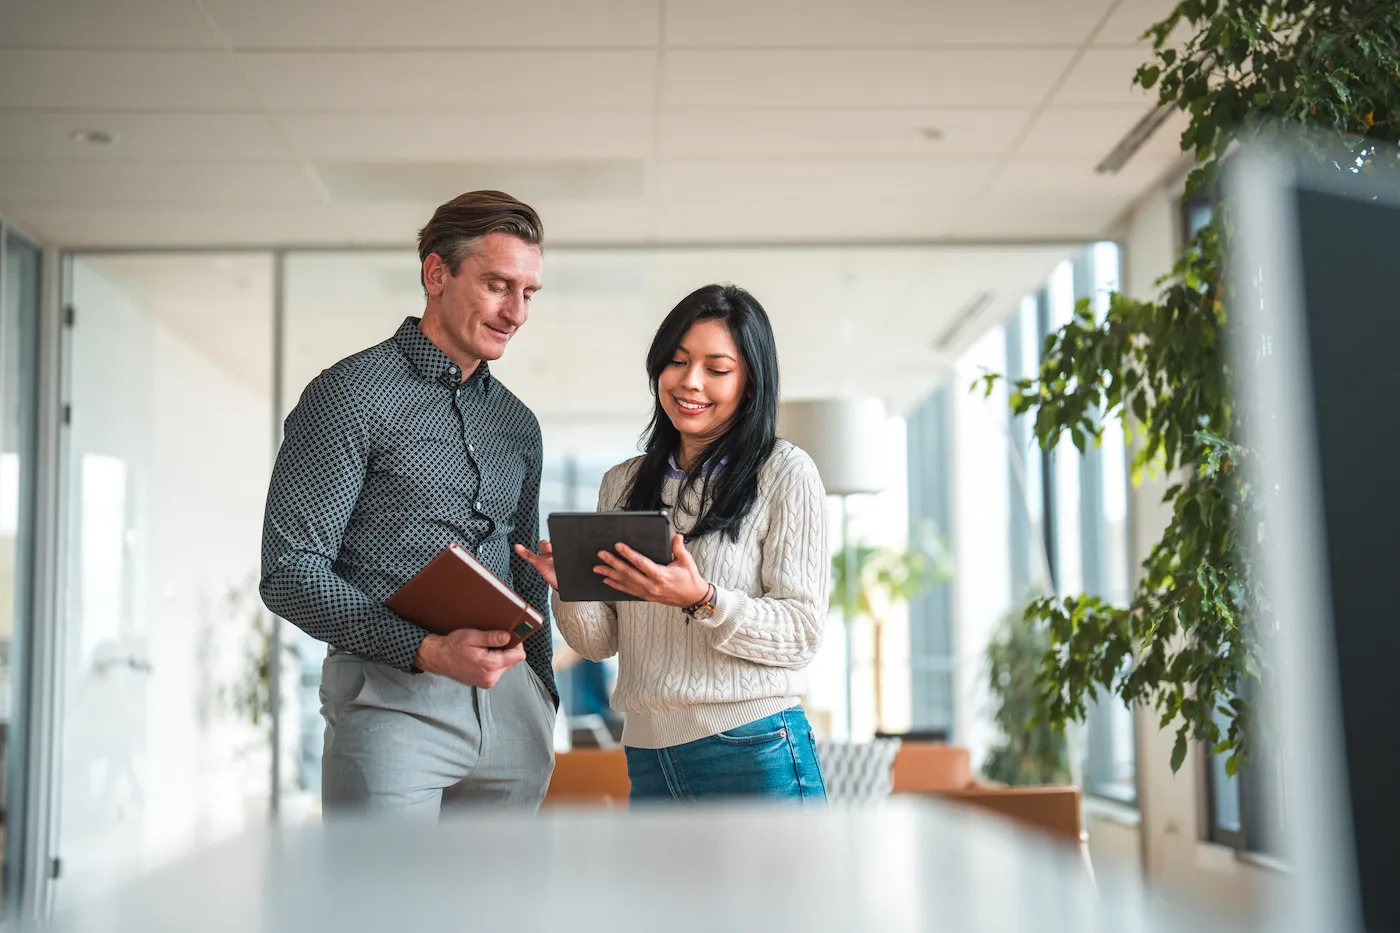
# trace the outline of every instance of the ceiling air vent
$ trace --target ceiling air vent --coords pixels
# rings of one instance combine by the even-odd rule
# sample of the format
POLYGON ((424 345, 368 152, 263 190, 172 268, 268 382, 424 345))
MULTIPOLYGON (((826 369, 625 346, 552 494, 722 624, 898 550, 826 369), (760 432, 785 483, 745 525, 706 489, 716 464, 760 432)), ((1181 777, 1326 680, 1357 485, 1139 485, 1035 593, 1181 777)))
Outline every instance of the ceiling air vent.
POLYGON ((933 345, 936 350, 943 351, 949 350, 967 329, 986 309, 991 303, 994 296, 992 292, 979 290, 965 303, 942 333, 938 336, 933 345))

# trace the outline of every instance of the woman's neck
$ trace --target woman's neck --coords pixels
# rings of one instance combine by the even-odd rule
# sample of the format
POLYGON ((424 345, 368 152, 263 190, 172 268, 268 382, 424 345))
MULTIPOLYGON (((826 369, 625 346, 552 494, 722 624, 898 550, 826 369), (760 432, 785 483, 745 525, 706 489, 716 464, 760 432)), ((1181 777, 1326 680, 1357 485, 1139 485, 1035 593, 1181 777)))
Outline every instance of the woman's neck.
POLYGON ((677 464, 681 470, 688 472, 694 467, 705 449, 707 441, 682 435, 680 445, 676 456, 677 464))

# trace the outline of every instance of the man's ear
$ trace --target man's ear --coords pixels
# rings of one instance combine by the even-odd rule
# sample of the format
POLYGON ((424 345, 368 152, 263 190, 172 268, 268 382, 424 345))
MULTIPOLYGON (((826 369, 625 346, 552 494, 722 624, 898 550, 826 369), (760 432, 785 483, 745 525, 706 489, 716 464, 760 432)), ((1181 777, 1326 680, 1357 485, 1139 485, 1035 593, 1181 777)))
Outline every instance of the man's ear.
POLYGON ((424 287, 430 297, 441 294, 445 281, 449 274, 448 266, 438 253, 434 252, 428 255, 423 262, 422 273, 424 287))

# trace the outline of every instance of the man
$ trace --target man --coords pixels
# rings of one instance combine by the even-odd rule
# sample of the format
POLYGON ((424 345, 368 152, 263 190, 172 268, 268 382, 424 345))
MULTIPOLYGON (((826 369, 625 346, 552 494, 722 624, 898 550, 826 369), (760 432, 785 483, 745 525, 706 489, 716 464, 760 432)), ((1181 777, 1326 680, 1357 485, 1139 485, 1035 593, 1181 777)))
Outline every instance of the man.
POLYGON ((541 440, 537 419, 488 369, 528 318, 530 300, 540 286, 542 224, 533 209, 500 191, 473 191, 440 206, 418 237, 425 307, 421 320, 409 316, 389 340, 337 363, 310 383, 289 417, 270 485, 263 537, 261 595, 268 608, 330 646, 320 687, 325 728, 322 787, 326 810, 353 808, 436 817, 445 804, 483 804, 536 810, 553 771, 552 735, 557 701, 548 626, 512 650, 502 650, 506 633, 463 630, 444 636, 431 634, 387 609, 382 602, 449 543, 459 541, 547 618, 548 587, 535 571, 512 553, 515 542, 533 547, 537 538, 541 440))

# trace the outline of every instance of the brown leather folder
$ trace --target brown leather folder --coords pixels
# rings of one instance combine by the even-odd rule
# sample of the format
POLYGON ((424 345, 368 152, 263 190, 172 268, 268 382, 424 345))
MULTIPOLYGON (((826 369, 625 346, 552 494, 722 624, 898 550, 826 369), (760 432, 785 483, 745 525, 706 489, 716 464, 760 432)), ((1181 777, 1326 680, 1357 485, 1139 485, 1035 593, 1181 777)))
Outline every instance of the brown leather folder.
POLYGON ((386 600, 385 605, 401 616, 436 634, 445 635, 462 628, 505 631, 512 635, 507 647, 513 647, 542 627, 544 623, 542 616, 459 544, 453 542, 440 552, 412 578, 386 600))

